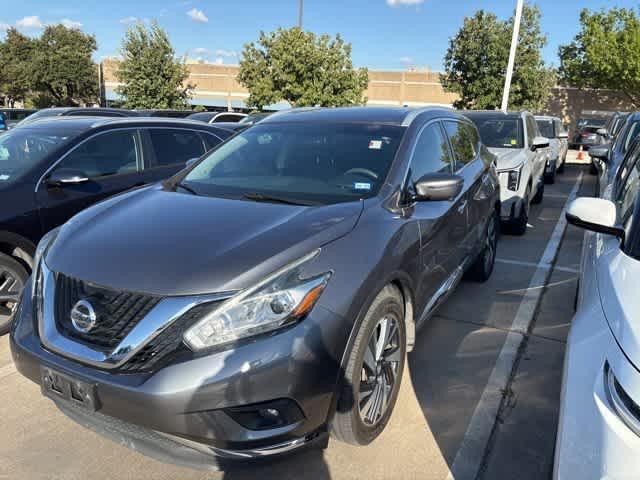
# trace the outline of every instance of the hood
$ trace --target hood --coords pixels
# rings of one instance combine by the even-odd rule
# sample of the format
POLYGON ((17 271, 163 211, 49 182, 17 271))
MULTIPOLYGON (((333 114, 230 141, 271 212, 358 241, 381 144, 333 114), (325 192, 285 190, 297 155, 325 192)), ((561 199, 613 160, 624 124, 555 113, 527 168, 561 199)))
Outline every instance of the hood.
POLYGON ((202 294, 246 288, 278 268, 350 232, 356 224, 363 207, 360 201, 333 205, 311 207, 206 197, 163 190, 159 185, 115 197, 80 213, 63 226, 56 241, 46 256, 46 264, 53 270, 75 278, 112 288, 165 296, 202 294))
POLYGON ((489 148, 490 152, 497 156, 497 170, 508 170, 517 167, 526 160, 524 149, 498 148, 489 148))

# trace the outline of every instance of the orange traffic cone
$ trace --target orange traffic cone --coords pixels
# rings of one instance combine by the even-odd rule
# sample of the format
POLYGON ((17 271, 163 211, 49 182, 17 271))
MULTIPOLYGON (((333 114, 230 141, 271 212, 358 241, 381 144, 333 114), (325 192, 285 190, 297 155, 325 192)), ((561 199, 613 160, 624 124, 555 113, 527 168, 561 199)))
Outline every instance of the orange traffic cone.
POLYGON ((584 159, 583 147, 581 145, 579 148, 579 151, 576 158, 580 161, 583 161, 584 159))

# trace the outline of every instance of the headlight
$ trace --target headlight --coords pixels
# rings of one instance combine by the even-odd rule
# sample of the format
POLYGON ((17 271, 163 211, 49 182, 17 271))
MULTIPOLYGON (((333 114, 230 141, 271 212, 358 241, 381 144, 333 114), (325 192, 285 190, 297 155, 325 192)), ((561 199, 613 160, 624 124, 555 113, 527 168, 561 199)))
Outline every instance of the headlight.
POLYGON ((212 311, 207 313, 205 317, 184 333, 184 341, 191 349, 196 351, 236 341, 245 338, 269 332, 285 327, 301 319, 312 309, 330 278, 330 272, 311 278, 301 278, 301 266, 316 257, 319 249, 276 272, 255 286, 243 291, 220 305, 214 306, 212 311))
POLYGON ((33 268, 31 277, 32 287, 32 293, 35 295, 37 291, 37 282, 39 275, 41 262, 46 252, 58 235, 61 227, 57 227, 44 235, 38 244, 34 257, 33 264, 33 268))
POLYGON ((519 182, 521 174, 522 169, 524 164, 522 164, 516 168, 512 170, 508 171, 508 179, 507 188, 513 191, 517 191, 519 187, 519 182))

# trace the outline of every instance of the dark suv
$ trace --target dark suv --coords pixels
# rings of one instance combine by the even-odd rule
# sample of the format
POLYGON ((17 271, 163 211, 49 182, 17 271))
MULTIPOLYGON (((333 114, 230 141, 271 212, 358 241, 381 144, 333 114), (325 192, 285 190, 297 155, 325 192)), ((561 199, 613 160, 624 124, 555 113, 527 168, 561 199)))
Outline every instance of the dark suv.
POLYGON ((246 460, 291 451, 307 444, 325 445, 329 428, 337 439, 357 445, 368 444, 382 432, 393 410, 402 377, 406 351, 413 347, 415 334, 453 290, 465 272, 481 282, 489 278, 494 265, 500 209, 498 180, 491 155, 480 141, 475 125, 461 115, 446 109, 340 108, 295 110, 274 115, 231 138, 189 168, 166 182, 114 197, 79 214, 39 242, 34 278, 24 293, 10 339, 17 370, 35 382, 70 417, 124 444, 162 460, 200 467, 229 459, 246 460))
POLYGON ((107 197, 135 187, 167 178, 185 166, 187 160, 198 157, 230 136, 233 132, 196 122, 177 120, 73 118, 42 119, 35 123, 12 129, 0 136, 0 333, 6 333, 16 302, 32 266, 36 244, 45 233, 65 222, 81 210, 107 197))

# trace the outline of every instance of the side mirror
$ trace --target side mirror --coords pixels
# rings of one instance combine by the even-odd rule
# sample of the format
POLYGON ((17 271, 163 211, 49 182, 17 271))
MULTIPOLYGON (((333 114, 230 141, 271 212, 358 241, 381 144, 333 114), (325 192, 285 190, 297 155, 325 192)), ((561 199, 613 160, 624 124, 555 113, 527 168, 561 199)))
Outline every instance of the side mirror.
POLYGON ((461 176, 444 173, 431 173, 423 176, 414 185, 415 191, 414 200, 419 201, 437 201, 450 200, 454 198, 461 192, 464 185, 464 180, 461 176))
POLYGON ((53 171, 46 181, 46 184, 50 186, 60 186, 80 184, 88 182, 89 179, 85 172, 79 170, 63 168, 53 171))
POLYGON ((581 197, 573 201, 569 206, 566 213, 566 217, 568 222, 576 226, 595 232, 613 235, 619 238, 623 239, 625 235, 625 231, 620 225, 616 224, 617 212, 615 204, 611 201, 599 198, 581 197))
POLYGON ((199 157, 193 157, 195 158, 188 159, 186 162, 186 167, 190 167, 199 160, 199 157))
POLYGON ((569 136, 568 132, 560 132, 557 137, 559 139, 568 139, 569 137, 569 136))
POLYGON ((609 134, 607 129, 605 128, 600 128, 595 132, 599 135, 604 137, 608 137, 609 134))
POLYGON ((608 146, 606 147, 594 147, 590 148, 588 152, 591 157, 599 159, 606 162, 608 158, 609 150, 608 146))
POLYGON ((550 143, 550 142, 548 138, 539 136, 534 138, 533 143, 531 147, 532 151, 536 151, 536 150, 549 147, 550 143))

